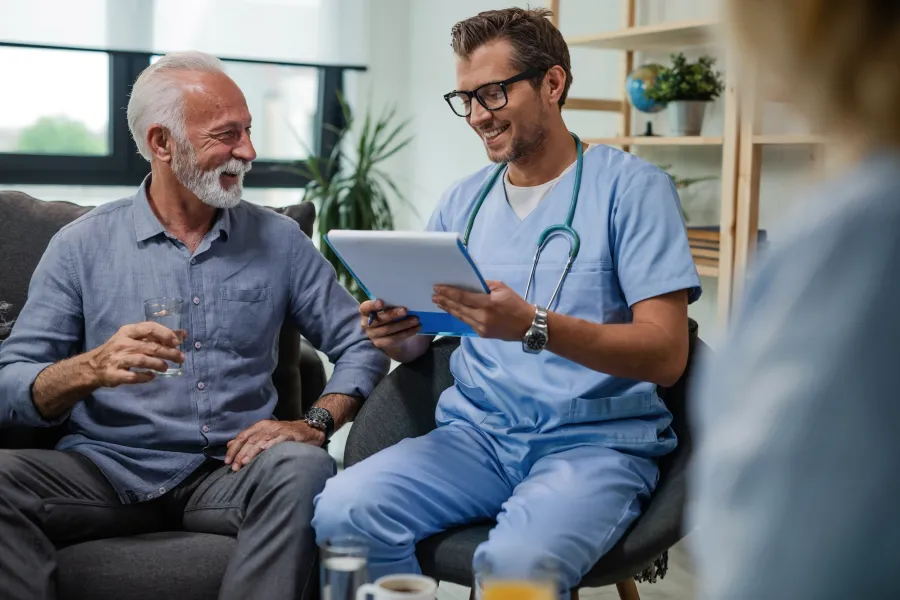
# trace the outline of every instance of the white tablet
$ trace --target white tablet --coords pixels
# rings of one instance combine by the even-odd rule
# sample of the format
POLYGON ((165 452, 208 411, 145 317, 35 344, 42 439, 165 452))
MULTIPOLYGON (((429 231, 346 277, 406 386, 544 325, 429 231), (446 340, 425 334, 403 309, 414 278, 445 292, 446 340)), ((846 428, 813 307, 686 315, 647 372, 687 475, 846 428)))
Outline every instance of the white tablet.
POLYGON ((370 299, 381 299, 387 307, 403 306, 420 320, 422 335, 476 336, 471 327, 444 311, 432 302, 434 285, 446 285, 474 292, 489 293, 488 288, 477 267, 456 233, 440 232, 368 231, 345 230, 332 230, 325 236, 325 241, 333 250, 370 299))

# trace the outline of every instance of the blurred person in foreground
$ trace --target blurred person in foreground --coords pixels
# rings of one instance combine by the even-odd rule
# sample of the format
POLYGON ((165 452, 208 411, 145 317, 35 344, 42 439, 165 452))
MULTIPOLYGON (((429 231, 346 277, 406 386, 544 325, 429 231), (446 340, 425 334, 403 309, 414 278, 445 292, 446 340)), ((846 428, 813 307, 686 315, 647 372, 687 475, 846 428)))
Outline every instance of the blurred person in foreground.
POLYGON ((337 282, 334 271, 294 220, 241 200, 243 178, 257 155, 250 139, 251 117, 241 90, 213 56, 193 52, 166 55, 138 76, 128 104, 128 120, 136 145, 152 171, 133 196, 100 206, 60 230, 51 241, 32 278, 26 302, 8 338, 0 347, 0 426, 43 427, 66 422, 68 431, 55 450, 0 450, 0 596, 17 599, 54 597, 55 545, 170 528, 238 536, 222 585, 220 598, 297 598, 309 590, 316 547, 310 524, 314 497, 335 472, 335 462, 322 446, 329 432, 350 418, 388 369, 388 360, 358 328, 358 304, 337 282), (304 421, 273 420, 277 397, 271 375, 276 365, 278 336, 285 318, 291 318, 301 333, 336 362, 332 378, 304 421), (186 343, 177 349, 177 333, 156 322, 139 322, 145 298, 169 295, 186 299, 186 343), (181 377, 158 377, 145 369, 166 370, 165 359, 184 364, 181 377))
POLYGON ((897 499, 900 494, 900 404, 896 397, 900 331, 897 303, 900 296, 900 4, 894 0, 732 0, 727 3, 732 30, 746 58, 767 67, 763 72, 789 92, 813 126, 832 135, 844 163, 826 182, 809 192, 760 262, 717 357, 705 367, 696 424, 699 430, 691 508, 700 578, 698 599, 828 599, 897 597, 900 562, 897 499))

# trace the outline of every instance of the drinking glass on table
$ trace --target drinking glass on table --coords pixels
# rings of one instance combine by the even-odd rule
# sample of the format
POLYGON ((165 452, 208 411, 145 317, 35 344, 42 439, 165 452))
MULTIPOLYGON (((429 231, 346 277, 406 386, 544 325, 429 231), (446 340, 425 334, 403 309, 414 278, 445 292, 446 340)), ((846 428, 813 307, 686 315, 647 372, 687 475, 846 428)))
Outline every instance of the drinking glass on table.
POLYGON ((350 536, 346 536, 325 541, 320 548, 320 583, 322 600, 355 600, 359 588, 368 581, 368 548, 363 540, 350 536))
MULTIPOLYGON (((163 297, 147 299, 144 304, 145 320, 157 322, 173 331, 179 339, 179 350, 184 340, 183 313, 184 302, 181 298, 163 297)), ((182 376, 182 365, 173 361, 165 360, 169 368, 165 371, 152 371, 159 376, 182 376)))
POLYGON ((490 563, 485 557, 477 566, 475 573, 476 597, 482 600, 558 600, 560 594, 558 569, 554 562, 549 560, 544 560, 521 570, 512 571, 504 570, 490 563))

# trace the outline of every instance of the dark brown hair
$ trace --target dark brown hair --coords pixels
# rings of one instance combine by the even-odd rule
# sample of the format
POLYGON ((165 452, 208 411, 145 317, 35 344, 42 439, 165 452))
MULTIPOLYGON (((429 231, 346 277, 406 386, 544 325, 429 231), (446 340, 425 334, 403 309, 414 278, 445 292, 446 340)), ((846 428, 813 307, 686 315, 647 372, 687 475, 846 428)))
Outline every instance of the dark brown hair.
MULTIPOLYGON (((529 9, 509 8, 482 12, 475 16, 457 23, 451 30, 451 45, 457 56, 466 59, 478 48, 494 40, 504 39, 509 41, 513 49, 513 66, 520 71, 531 69, 540 70, 542 74, 554 66, 560 66, 566 74, 566 80, 559 102, 560 108, 564 105, 572 80, 569 50, 560 31, 547 19, 553 12, 544 8, 529 9)), ((535 88, 539 87, 540 79, 532 82, 535 88)))

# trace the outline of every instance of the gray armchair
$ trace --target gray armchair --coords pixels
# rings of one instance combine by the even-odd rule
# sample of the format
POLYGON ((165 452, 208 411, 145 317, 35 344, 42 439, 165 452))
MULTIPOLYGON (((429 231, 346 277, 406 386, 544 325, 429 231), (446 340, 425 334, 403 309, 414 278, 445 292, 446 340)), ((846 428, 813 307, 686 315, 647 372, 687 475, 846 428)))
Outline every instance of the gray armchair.
MULTIPOLYGON (((674 417, 673 427, 679 439, 677 450, 660 460, 660 482, 642 514, 619 542, 595 566, 584 578, 579 587, 598 587, 616 583, 621 600, 639 600, 635 581, 655 581, 657 577, 664 577, 667 567, 667 550, 683 537, 682 523, 686 492, 686 469, 691 453, 691 437, 686 416, 686 395, 699 353, 709 349, 698 337, 698 324, 690 319, 690 351, 687 370, 673 387, 658 390, 674 417)), ((442 391, 454 383, 449 368, 450 355, 458 347, 458 338, 443 338, 435 341, 427 353, 414 362, 399 366, 376 388, 356 418, 345 448, 345 463, 348 467, 405 438, 421 436, 433 429, 436 404, 442 391)), ((476 547, 487 538, 493 522, 454 528, 421 541, 417 546, 417 556, 424 573, 438 580, 468 586, 472 584, 471 564, 476 547)))
MULTIPOLYGON (((60 599, 103 599, 157 600, 161 597, 174 597, 184 600, 215 599, 235 542, 230 536, 171 531, 77 543, 58 549, 57 591, 60 599)), ((14 319, 24 303, 31 276, 51 237, 62 227, 91 209, 65 202, 44 202, 19 192, 0 192, 0 300, 12 304, 12 311, 3 318, 14 319)), ((279 399, 274 416, 280 419, 298 419, 319 396, 325 387, 326 377, 324 366, 312 345, 286 320, 279 337, 279 360, 272 377, 279 399)), ((66 423, 58 427, 45 429, 15 428, 0 429, 0 448, 52 448, 65 431, 66 423)), ((308 236, 312 235, 315 210, 311 203, 301 203, 277 211, 294 219, 308 236)))

